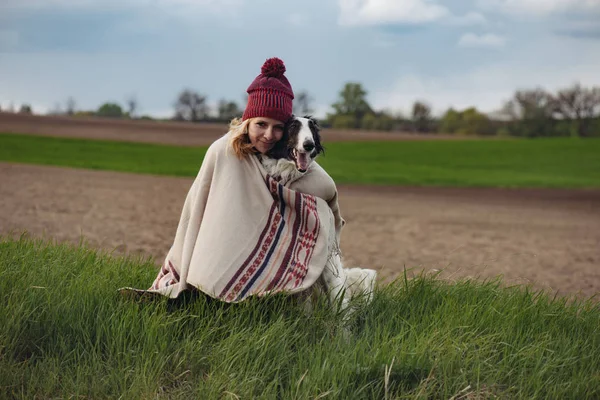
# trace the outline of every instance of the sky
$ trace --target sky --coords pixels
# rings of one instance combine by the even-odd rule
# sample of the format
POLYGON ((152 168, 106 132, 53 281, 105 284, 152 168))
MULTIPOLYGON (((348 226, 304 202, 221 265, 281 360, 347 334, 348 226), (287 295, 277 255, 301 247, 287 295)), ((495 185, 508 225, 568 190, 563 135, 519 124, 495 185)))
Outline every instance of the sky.
POLYGON ((600 85, 600 0, 296 0, 0 0, 0 106, 30 104, 37 114, 64 107, 69 97, 74 99, 78 109, 91 110, 108 101, 124 104, 131 95, 138 99, 139 113, 160 117, 172 116, 175 99, 181 90, 189 88, 207 96, 210 105, 224 99, 242 103, 246 89, 259 72, 262 64, 267 58, 276 56, 284 60, 294 92, 307 91, 312 98, 316 117, 325 117, 346 82, 360 82, 367 91, 367 100, 376 109, 407 113, 415 100, 427 101, 438 116, 451 106, 458 110, 473 106, 485 112, 494 112, 518 90, 539 87, 554 91, 579 82, 585 86, 600 85))

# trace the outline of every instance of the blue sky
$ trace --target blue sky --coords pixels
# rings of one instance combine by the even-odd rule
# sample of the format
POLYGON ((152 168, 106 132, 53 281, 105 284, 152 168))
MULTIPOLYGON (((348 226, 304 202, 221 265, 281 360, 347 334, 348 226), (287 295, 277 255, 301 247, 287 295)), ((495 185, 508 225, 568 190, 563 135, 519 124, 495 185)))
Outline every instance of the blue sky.
POLYGON ((95 109, 106 100, 123 103, 132 94, 139 100, 140 113, 170 117, 177 92, 188 87, 205 94, 213 105, 221 99, 241 101, 246 88, 258 73, 263 60, 276 55, 286 62, 288 77, 295 91, 307 90, 313 98, 317 116, 324 117, 346 81, 361 82, 368 91, 368 100, 375 108, 406 112, 416 99, 428 101, 438 115, 450 106, 457 108, 473 106, 487 112, 497 110, 517 89, 541 86, 549 90, 565 87, 577 81, 585 85, 600 85, 600 0, 303 0, 0 0, 0 104, 4 108, 29 102, 37 113, 65 105, 68 96, 75 98, 78 109, 95 109))

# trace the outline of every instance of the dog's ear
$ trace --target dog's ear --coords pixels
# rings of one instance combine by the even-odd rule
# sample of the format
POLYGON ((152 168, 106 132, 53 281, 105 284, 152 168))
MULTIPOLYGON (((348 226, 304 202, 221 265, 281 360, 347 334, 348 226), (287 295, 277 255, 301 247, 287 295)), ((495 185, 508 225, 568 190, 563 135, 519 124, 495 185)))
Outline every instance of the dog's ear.
POLYGON ((290 142, 290 129, 295 120, 294 114, 288 120, 284 122, 283 134, 281 139, 276 143, 272 149, 267 152, 267 156, 268 156, 274 159, 279 159, 288 157, 289 146, 290 142))
POLYGON ((308 118, 309 122, 309 127, 311 130, 315 144, 315 149, 318 155, 322 153, 324 154, 325 153, 325 149, 322 145, 321 143, 320 126, 317 120, 311 116, 308 116, 304 118, 308 118))
POLYGON ((286 158, 288 151, 288 138, 286 135, 284 129, 284 133, 281 139, 277 142, 275 144, 272 149, 267 152, 266 155, 271 158, 276 159, 286 158))
POLYGON ((286 120, 284 124, 284 135, 288 135, 289 138, 289 132, 292 125, 296 119, 295 115, 293 114, 292 113, 291 117, 286 120))
POLYGON ((292 117, 287 120, 284 126, 284 135, 286 142, 288 150, 293 148, 296 144, 297 136, 301 127, 300 121, 292 115, 292 117))

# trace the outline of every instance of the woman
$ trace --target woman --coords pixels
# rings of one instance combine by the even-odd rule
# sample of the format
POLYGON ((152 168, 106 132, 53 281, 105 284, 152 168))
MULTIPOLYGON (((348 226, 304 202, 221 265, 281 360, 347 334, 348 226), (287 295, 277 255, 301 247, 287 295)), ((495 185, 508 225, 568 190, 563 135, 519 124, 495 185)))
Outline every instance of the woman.
POLYGON ((231 122, 229 132, 210 146, 195 180, 187 195, 174 240, 157 277, 148 291, 175 298, 183 291, 194 287, 212 297, 228 302, 241 301, 249 296, 280 292, 295 293, 308 289, 317 281, 326 266, 337 254, 340 232, 344 222, 339 212, 336 187, 329 175, 316 163, 299 179, 284 186, 267 175, 259 160, 260 156, 266 154, 283 137, 285 121, 292 116, 293 90, 285 75, 285 65, 277 57, 265 61, 260 73, 248 88, 248 102, 242 117, 231 122))

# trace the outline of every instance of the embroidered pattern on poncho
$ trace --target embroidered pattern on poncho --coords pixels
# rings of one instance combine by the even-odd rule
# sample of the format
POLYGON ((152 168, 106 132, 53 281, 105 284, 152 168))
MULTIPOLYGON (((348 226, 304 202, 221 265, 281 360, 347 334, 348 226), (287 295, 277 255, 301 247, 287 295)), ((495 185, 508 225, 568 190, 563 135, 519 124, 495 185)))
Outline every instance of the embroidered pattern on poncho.
POLYGON ((329 259, 338 247, 339 234, 344 222, 339 213, 335 184, 322 168, 315 162, 301 180, 283 185, 268 175, 255 155, 241 160, 228 152, 226 136, 213 143, 207 152, 199 172, 186 197, 173 243, 150 289, 146 290, 123 288, 141 293, 148 292, 160 294, 174 298, 192 286, 215 298, 229 302, 238 302, 250 296, 281 292, 296 293, 311 287, 321 275, 329 259))
MULTIPOLYGON (((254 249, 218 296, 227 301, 238 301, 247 295, 249 291, 271 293, 298 288, 304 281, 320 229, 319 217, 314 196, 288 190, 268 175, 265 183, 269 188, 273 201, 267 222, 254 249)), ((151 288, 157 290, 178 283, 180 277, 170 261, 166 260, 151 288)))

